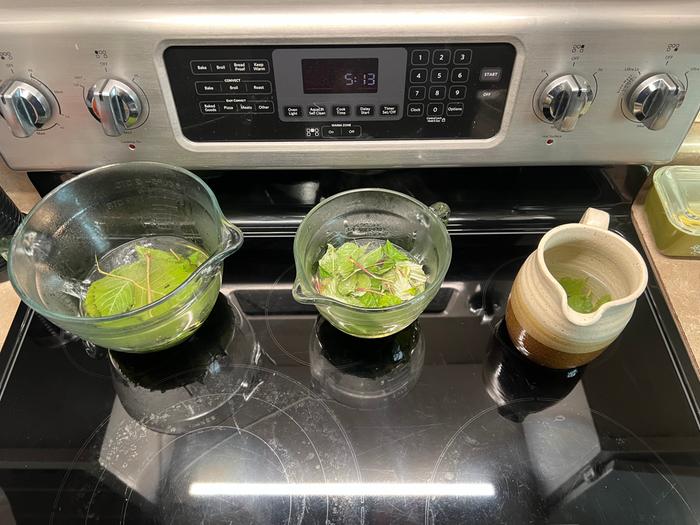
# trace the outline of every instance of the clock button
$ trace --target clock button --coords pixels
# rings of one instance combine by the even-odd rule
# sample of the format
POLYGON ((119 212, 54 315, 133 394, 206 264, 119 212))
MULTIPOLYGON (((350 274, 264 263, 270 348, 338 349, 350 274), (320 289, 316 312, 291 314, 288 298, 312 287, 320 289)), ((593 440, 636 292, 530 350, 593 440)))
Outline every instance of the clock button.
POLYGON ((358 105, 356 111, 357 116, 370 116, 374 115, 375 107, 372 105, 358 105))
POLYGON ((427 69, 412 69, 410 72, 410 83, 425 83, 427 79, 427 69))
POLYGON ((407 107, 407 115, 410 117, 419 117, 423 116, 424 108, 424 104, 420 103, 410 103, 407 107))

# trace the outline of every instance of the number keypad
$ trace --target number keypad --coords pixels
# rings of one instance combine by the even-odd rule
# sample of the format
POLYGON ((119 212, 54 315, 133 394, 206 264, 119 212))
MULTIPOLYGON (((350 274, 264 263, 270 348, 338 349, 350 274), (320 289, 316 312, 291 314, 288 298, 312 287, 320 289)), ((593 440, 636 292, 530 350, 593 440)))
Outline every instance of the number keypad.
POLYGON ((405 106, 405 116, 417 117, 438 118, 432 122, 439 122, 451 117, 463 117, 465 105, 463 101, 467 98, 468 86, 470 78, 470 70, 469 66, 472 62, 472 49, 460 47, 452 47, 436 46, 431 49, 427 49, 422 47, 410 50, 408 54, 408 84, 406 89, 407 99, 405 106), (446 105, 441 101, 454 101, 446 105))

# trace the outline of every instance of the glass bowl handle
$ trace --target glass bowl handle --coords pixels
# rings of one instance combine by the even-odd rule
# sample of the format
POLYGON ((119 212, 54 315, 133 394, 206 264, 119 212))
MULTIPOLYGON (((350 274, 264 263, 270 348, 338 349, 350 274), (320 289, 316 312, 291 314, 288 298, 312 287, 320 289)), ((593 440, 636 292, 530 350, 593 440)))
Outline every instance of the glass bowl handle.
POLYGON ((438 218, 446 226, 447 226, 451 212, 450 206, 443 202, 439 201, 432 204, 429 208, 438 218))

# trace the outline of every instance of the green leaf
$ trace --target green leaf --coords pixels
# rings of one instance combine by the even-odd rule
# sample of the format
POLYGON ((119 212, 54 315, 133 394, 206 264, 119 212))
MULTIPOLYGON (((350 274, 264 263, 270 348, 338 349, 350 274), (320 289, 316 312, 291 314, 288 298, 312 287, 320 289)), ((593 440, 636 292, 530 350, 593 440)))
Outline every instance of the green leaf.
POLYGON ((382 247, 379 247, 370 251, 359 258, 358 261, 361 264, 366 268, 374 272, 374 266, 377 265, 384 255, 382 247))
POLYGON ((127 280, 118 277, 106 276, 94 282, 88 289, 85 301, 85 310, 87 315, 93 317, 101 317, 122 314, 132 309, 134 301, 134 291, 135 287, 133 283, 127 280))
POLYGON ((562 277, 557 281, 561 284, 565 291, 567 296, 582 295, 587 295, 589 290, 588 285, 588 278, 580 278, 562 277))
POLYGON ((84 303, 85 314, 92 317, 114 315, 142 307, 154 302, 169 294, 189 278, 198 266, 191 261, 202 263, 206 260, 206 255, 200 254, 195 257, 185 257, 174 252, 161 250, 145 246, 137 246, 135 250, 138 258, 136 261, 116 268, 103 277, 91 283, 88 289, 84 303))
POLYGON ((409 258, 404 252, 399 250, 394 244, 387 240, 383 247, 384 253, 387 258, 392 260, 395 262, 408 260, 409 258))
POLYGON ((328 277, 333 275, 336 271, 336 250, 334 246, 328 243, 326 251, 322 258, 318 261, 319 269, 323 271, 324 275, 321 277, 328 277))
POLYGON ((585 295, 573 295, 568 297, 567 301, 569 306, 574 310, 580 313, 591 313, 593 310, 593 306, 589 297, 585 295))

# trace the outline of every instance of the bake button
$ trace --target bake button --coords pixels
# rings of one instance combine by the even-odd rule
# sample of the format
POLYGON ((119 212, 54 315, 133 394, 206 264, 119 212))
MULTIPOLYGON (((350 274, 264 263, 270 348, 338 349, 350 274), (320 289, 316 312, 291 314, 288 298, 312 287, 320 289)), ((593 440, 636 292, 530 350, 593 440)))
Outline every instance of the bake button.
POLYGON ((407 107, 407 116, 412 117, 419 117, 423 116, 424 110, 424 104, 420 103, 410 103, 407 107))
POLYGON ((270 71, 269 64, 267 60, 255 60, 250 62, 251 72, 256 73, 269 73, 270 71))
POLYGON ((192 73, 197 74, 206 74, 211 73, 211 63, 202 61, 192 61, 191 66, 192 73))
POLYGON ((451 52, 449 49, 437 49, 433 51, 433 58, 432 62, 439 65, 444 64, 450 64, 451 52))
POLYGON ((467 89, 465 85, 452 85, 449 90, 449 100, 461 100, 465 98, 467 89))
POLYGON ((480 72, 479 80, 482 82, 496 82, 500 81, 502 74, 502 68, 498 67, 491 67, 487 68, 482 68, 480 72))
POLYGON ((443 100, 446 96, 446 86, 430 86, 429 93, 429 100, 443 100))
POLYGON ((326 126, 322 127, 322 136, 325 138, 339 138, 341 135, 341 128, 337 127, 326 126))
POLYGON ((261 81, 257 82, 247 82, 247 88, 250 93, 261 94, 272 94, 272 87, 270 81, 261 81))
POLYGON ((356 138, 360 136, 361 134, 361 127, 357 125, 353 125, 348 127, 342 128, 342 136, 345 137, 352 138, 356 138))
POLYGON ((224 113, 236 113, 237 111, 237 104, 233 103, 221 103, 221 111, 224 113))
POLYGON ((327 116, 327 110, 326 106, 315 104, 307 107, 307 115, 310 117, 323 117, 327 116))
POLYGON ((423 100, 426 95, 426 90, 425 86, 411 86, 409 89, 409 94, 408 96, 409 100, 423 100))
POLYGON ((196 92, 203 95, 210 94, 215 94, 220 92, 220 82, 196 82, 196 92))
POLYGON ((443 114, 444 108, 444 104, 442 103, 430 103, 432 104, 428 104, 427 111, 427 116, 440 116, 443 114))
POLYGON ((228 63, 226 62, 212 62, 211 65, 212 73, 228 73, 229 71, 228 63))
POLYGON ((285 106, 284 109, 284 115, 287 117, 292 118, 301 117, 302 115, 302 107, 300 106, 285 106))
POLYGON ((247 102, 243 103, 239 103, 237 106, 238 106, 238 112, 241 113, 253 113, 254 111, 254 104, 251 102, 247 102))
POLYGON ((447 82, 448 76, 448 70, 445 68, 436 68, 431 71, 431 82, 436 83, 443 83, 447 82))
POLYGON ((234 60, 229 63, 230 71, 236 73, 245 73, 249 72, 249 70, 247 62, 242 60, 234 60))
POLYGON ((419 83, 417 84, 425 83, 427 79, 427 69, 418 68, 420 69, 412 69, 410 72, 410 82, 413 83, 419 83))
POLYGON ((411 65, 417 66, 422 65, 427 65, 429 61, 430 54, 428 50, 413 50, 411 54, 411 65))
POLYGON ((395 116, 399 114, 399 106, 397 105, 381 105, 380 108, 380 114, 383 116, 395 116))
POLYGON ((471 63, 472 57, 472 50, 468 49, 457 49, 454 54, 454 64, 459 65, 467 65, 471 63))
POLYGON ((463 115, 464 107, 463 103, 451 102, 446 105, 446 112, 447 116, 459 116, 463 115))
POLYGON ((272 102, 268 101, 262 101, 260 102, 256 102, 254 108, 255 108, 255 112, 260 113, 273 113, 274 109, 274 106, 272 102))
POLYGON ((375 111, 375 107, 372 105, 358 105, 356 109, 356 112, 357 116, 373 116, 375 111))
POLYGON ((469 68, 456 68, 452 70, 451 81, 457 83, 466 83, 469 78, 469 68))
POLYGON ((200 111, 205 114, 218 113, 220 112, 220 107, 218 103, 208 102, 200 102, 199 107, 200 105, 200 111))

